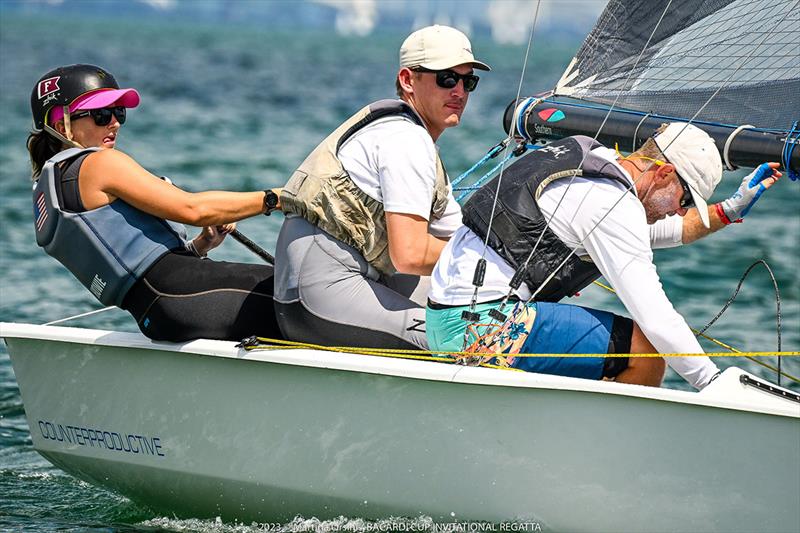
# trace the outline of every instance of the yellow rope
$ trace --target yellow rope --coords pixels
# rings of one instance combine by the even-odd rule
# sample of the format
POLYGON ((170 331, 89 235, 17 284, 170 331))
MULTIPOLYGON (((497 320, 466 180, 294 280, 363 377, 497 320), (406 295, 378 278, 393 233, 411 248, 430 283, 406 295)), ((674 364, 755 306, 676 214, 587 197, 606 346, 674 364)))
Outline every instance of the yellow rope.
MULTIPOLYGON (((779 371, 778 368, 768 363, 755 359, 756 356, 770 355, 777 356, 795 356, 798 352, 778 352, 766 354, 762 352, 743 352, 721 341, 703 333, 696 329, 690 327, 692 332, 715 344, 732 352, 737 356, 746 358, 763 367, 778 373, 800 384, 800 379, 782 371, 779 371)), ((613 294, 617 293, 614 289, 596 280, 593 283, 605 289, 613 294)), ((709 353, 708 356, 734 356, 733 354, 717 354, 709 353)))
MULTIPOLYGON (((387 357, 453 363, 457 356, 474 357, 479 354, 471 352, 455 352, 409 349, 368 348, 347 346, 327 346, 286 340, 257 337, 258 342, 265 343, 254 346, 245 346, 245 350, 275 350, 287 348, 294 349, 309 349, 333 352, 387 357)), ((562 357, 566 358, 607 357, 641 357, 645 358, 668 357, 694 357, 698 356, 719 357, 745 357, 766 368, 778 372, 777 368, 754 358, 759 357, 795 357, 800 356, 800 351, 774 352, 743 352, 705 334, 700 334, 698 330, 691 328, 694 333, 730 351, 728 352, 696 353, 626 354, 557 354, 546 353, 532 354, 513 354, 513 357, 562 357)), ((498 369, 520 371, 516 369, 483 363, 478 366, 498 369)), ((780 374, 800 384, 800 379, 781 370, 780 374)), ((615 290, 598 281, 593 283, 616 295, 615 290)))
MULTIPOLYGON (((244 347, 247 350, 309 349, 341 353, 348 353, 362 355, 369 355, 394 358, 454 363, 457 356, 473 357, 478 354, 471 352, 451 352, 423 350, 370 348, 339 346, 327 346, 277 339, 257 337, 258 341, 265 344, 244 347)), ((704 356, 717 357, 746 357, 773 371, 778 372, 777 367, 758 361, 755 357, 777 356, 786 357, 795 357, 800 356, 800 351, 780 352, 737 352, 733 353, 725 352, 686 354, 681 353, 669 354, 513 354, 514 357, 571 357, 575 358, 596 357, 644 357, 649 358, 679 356, 684 357, 704 356)), ((486 363, 480 363, 481 367, 515 371, 523 371, 515 368, 497 366, 486 363)), ((800 379, 781 370, 781 375, 800 384, 800 379)))
MULTIPOLYGON (((405 356, 430 360, 439 360, 445 358, 443 356, 465 356, 488 355, 492 354, 478 354, 473 352, 440 351, 413 349, 398 349, 370 348, 347 346, 327 346, 291 341, 258 337, 259 341, 270 344, 247 347, 247 349, 281 349, 285 347, 299 349, 310 349, 346 353, 404 357, 405 356), (440 356, 435 358, 434 354, 440 356)), ((768 352, 737 352, 733 353, 725 352, 695 353, 629 353, 619 354, 597 353, 566 354, 560 353, 536 353, 496 354, 501 356, 508 355, 515 357, 541 357, 545 358, 560 357, 570 358, 613 357, 633 357, 648 358, 671 357, 698 357, 702 356, 717 357, 740 357, 748 355, 754 357, 779 356, 793 357, 800 356, 800 351, 786 351, 782 352, 770 351, 768 352)))

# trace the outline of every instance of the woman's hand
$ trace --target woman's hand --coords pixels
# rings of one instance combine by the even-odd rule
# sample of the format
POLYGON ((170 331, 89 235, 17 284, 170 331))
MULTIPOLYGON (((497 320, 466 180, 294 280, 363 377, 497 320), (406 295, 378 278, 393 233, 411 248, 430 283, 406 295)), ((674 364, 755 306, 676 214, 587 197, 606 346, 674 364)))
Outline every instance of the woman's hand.
POLYGON ((236 223, 231 223, 220 225, 204 227, 199 235, 192 241, 197 254, 202 257, 207 255, 208 252, 221 244, 227 235, 234 231, 236 227, 236 223))

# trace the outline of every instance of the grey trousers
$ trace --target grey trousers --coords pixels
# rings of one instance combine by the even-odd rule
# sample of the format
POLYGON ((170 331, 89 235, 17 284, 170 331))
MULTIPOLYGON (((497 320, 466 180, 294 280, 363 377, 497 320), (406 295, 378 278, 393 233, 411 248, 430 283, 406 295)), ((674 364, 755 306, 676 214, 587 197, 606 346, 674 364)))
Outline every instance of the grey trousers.
POLYGON ((390 277, 382 276, 370 266, 356 249, 336 239, 300 217, 290 216, 284 221, 276 247, 274 299, 278 324, 287 339, 325 345, 392 348, 428 348, 425 329, 425 307, 430 281, 428 277, 399 274, 390 277))

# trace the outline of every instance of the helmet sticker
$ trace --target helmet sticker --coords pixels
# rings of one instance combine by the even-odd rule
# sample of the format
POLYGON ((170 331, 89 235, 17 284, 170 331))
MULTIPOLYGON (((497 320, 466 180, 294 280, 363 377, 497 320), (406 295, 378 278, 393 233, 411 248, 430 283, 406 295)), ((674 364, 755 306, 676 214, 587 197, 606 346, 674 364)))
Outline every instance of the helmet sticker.
POLYGON ((41 80, 38 85, 37 92, 38 90, 38 98, 41 99, 46 96, 59 90, 58 82, 61 76, 56 76, 47 79, 41 80))

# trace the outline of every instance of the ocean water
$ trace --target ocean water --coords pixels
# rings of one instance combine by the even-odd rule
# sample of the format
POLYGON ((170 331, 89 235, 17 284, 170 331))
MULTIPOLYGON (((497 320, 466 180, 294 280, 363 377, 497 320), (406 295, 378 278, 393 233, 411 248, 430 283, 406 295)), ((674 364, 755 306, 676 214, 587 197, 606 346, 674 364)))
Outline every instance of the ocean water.
MULTIPOLYGON (((5 13, 0 24, 0 321, 42 323, 98 308, 98 303, 59 265, 36 247, 32 230, 28 157, 24 145, 30 122, 28 97, 36 79, 55 65, 79 62, 96 63, 111 70, 123 86, 138 88, 143 104, 130 112, 117 145, 155 173, 170 176, 176 184, 192 190, 214 189, 255 190, 281 185, 304 156, 343 119, 370 101, 393 96, 396 53, 404 34, 390 32, 361 38, 347 38, 319 30, 267 31, 254 27, 184 25, 135 20, 30 19, 5 13), (74 38, 64 39, 63 27, 74 38)), ((51 531, 256 531, 257 526, 165 517, 119 496, 76 479, 51 466, 33 450, 19 392, 5 347, 0 345, 0 530, 51 531)), ((771 266, 780 290, 782 350, 800 350, 800 210, 800 183, 783 180, 761 200, 745 223, 688 247, 656 252, 657 265, 668 295, 693 327, 702 327, 717 314, 735 289, 745 269, 760 258, 771 266)), ((525 48, 500 45, 476 37, 475 52, 495 68, 484 74, 459 127, 443 134, 440 150, 452 176, 460 174, 504 136, 501 126, 502 113, 517 91, 525 48)), ((760 266, 747 278, 736 301, 708 333, 741 350, 763 351, 777 349, 776 298, 771 278, 760 266)), ((524 96, 551 87, 580 43, 554 35, 535 42, 522 90, 524 96)), ((282 217, 257 217, 240 223, 242 233, 272 251, 282 217)), ((126 313, 116 310, 75 321, 75 326, 137 331, 126 313)), ((366 529, 361 517, 344 517, 334 524, 300 516, 284 526, 286 530, 322 530, 327 526, 366 529)), ((623 312, 613 296, 590 286, 576 303, 623 312)), ((217 259, 258 262, 247 250, 231 240, 212 254, 217 259)), ((749 360, 720 358, 720 366, 737 365, 771 380, 775 375, 749 360)), ((726 175, 715 199, 721 199, 737 188, 742 174, 726 175)), ((784 360, 784 370, 800 376, 800 361, 784 360)), ((671 374, 666 385, 685 389, 684 383, 671 374)), ((708 351, 719 350, 704 341, 708 351)))

